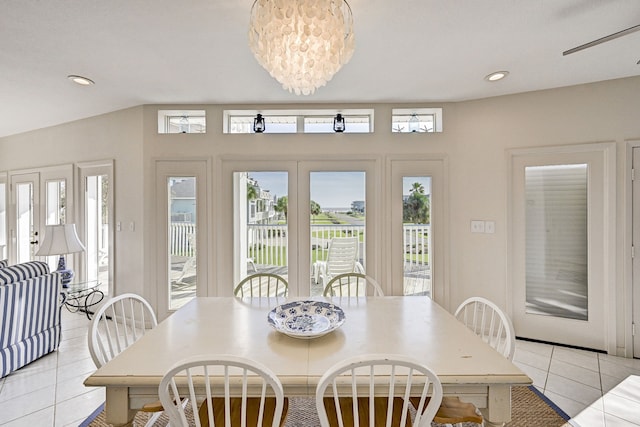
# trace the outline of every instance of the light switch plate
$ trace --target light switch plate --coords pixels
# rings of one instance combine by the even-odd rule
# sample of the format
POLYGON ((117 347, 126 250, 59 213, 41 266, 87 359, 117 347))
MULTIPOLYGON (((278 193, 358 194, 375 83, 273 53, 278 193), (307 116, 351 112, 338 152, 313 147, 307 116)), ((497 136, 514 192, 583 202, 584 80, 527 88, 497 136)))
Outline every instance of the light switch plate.
POLYGON ((485 221, 484 228, 484 232, 487 233, 491 234, 495 233, 495 221, 485 221))

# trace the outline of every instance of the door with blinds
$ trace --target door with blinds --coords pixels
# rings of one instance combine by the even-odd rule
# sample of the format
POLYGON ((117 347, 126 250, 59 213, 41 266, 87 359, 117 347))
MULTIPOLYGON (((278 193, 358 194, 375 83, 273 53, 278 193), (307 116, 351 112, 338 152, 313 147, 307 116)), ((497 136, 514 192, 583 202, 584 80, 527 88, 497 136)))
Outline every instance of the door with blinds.
POLYGON ((512 296, 512 317, 517 336, 521 337, 600 350, 608 350, 608 327, 614 323, 608 316, 610 288, 614 283, 614 227, 615 181, 614 147, 607 144, 541 150, 520 150, 511 152, 510 231, 510 280, 512 296))

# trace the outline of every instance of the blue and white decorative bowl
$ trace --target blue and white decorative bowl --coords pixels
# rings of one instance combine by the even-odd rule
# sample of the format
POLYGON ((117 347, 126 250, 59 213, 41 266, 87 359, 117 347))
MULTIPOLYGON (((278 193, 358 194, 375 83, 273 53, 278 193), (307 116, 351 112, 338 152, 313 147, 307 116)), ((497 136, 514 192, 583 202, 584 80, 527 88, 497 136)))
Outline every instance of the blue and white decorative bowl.
POLYGON ((268 322, 275 330, 295 338, 307 339, 319 337, 329 333, 340 327, 345 322, 345 315, 342 309, 338 306, 327 302, 306 300, 307 301, 296 301, 283 304, 276 307, 268 313, 268 322))

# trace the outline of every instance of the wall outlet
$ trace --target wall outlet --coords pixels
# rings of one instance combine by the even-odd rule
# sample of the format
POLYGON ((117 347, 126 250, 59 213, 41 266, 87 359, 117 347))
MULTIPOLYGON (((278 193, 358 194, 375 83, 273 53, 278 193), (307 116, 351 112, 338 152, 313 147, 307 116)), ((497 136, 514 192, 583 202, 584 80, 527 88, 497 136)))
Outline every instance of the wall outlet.
POLYGON ((485 223, 484 221, 476 220, 472 220, 471 223, 471 232, 474 233, 484 233, 485 231, 485 223))
POLYGON ((484 228, 484 232, 487 233, 491 234, 495 233, 495 221, 485 221, 484 228))

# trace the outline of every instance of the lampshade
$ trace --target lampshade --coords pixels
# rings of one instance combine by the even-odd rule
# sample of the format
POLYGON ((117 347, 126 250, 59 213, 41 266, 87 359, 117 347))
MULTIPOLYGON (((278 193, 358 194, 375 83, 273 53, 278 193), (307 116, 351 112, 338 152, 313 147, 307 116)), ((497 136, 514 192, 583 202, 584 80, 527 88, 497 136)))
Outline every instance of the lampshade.
POLYGON ((257 60, 287 91, 305 95, 313 94, 317 88, 325 85, 341 67, 351 59, 354 49, 353 19, 349 4, 344 0, 255 0, 251 12, 249 35, 249 46, 257 60))
POLYGON ((46 226, 45 235, 36 256, 59 255, 84 251, 85 248, 78 237, 75 224, 62 224, 58 225, 50 225, 46 226))

